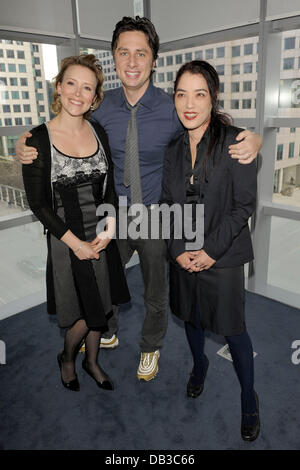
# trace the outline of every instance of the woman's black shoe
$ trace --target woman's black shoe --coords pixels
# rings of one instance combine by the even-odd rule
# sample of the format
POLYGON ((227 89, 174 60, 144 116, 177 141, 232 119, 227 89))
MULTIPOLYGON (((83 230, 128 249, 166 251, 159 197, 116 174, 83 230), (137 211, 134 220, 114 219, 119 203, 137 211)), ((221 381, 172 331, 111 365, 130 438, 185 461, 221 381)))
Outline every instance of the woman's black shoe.
MULTIPOLYGON (((72 391, 79 391, 80 389, 79 380, 78 382, 77 374, 75 378, 69 382, 65 382, 61 376, 61 381, 64 387, 72 391)), ((57 358, 60 370, 61 372, 63 357, 63 352, 62 352, 57 355, 57 358)))
POLYGON ((259 402, 258 397, 256 392, 255 391, 255 395, 257 411, 254 413, 242 413, 241 435, 243 440, 248 441, 253 441, 258 437, 260 430, 259 406, 259 402), (243 417, 254 417, 256 416, 257 417, 256 421, 254 425, 248 425, 243 423, 243 417))
POLYGON ((101 372, 106 376, 106 380, 104 380, 101 382, 98 381, 91 372, 88 368, 87 364, 84 360, 82 363, 82 366, 86 373, 92 377, 95 381, 99 388, 101 388, 105 390, 110 390, 110 391, 114 390, 114 387, 113 383, 108 375, 101 369, 101 372))
POLYGON ((203 381, 199 384, 201 385, 195 385, 193 379, 195 377, 197 377, 192 373, 191 373, 189 381, 187 385, 187 396, 193 398, 197 398, 203 391, 204 387, 204 383, 206 376, 209 364, 209 361, 206 355, 204 355, 206 362, 206 368, 204 374, 203 381))

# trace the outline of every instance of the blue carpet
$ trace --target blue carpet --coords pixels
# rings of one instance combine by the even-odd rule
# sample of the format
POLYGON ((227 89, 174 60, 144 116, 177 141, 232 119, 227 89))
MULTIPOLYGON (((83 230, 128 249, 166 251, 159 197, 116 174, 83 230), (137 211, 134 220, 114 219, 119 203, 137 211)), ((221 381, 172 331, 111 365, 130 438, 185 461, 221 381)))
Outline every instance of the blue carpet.
POLYGON ((244 443, 240 436, 240 391, 238 382, 231 362, 215 354, 225 344, 223 337, 207 333, 206 350, 210 364, 203 394, 196 400, 188 399, 185 394, 187 379, 192 366, 191 356, 186 342, 183 325, 170 314, 168 330, 160 358, 158 376, 149 383, 138 383, 136 375, 139 359, 139 340, 143 311, 143 288, 139 266, 128 269, 128 280, 132 296, 131 305, 123 306, 120 313, 119 347, 112 351, 102 350, 99 356, 102 367, 111 375, 116 387, 114 392, 99 390, 94 382, 81 368, 82 354, 77 359, 77 370, 81 388, 80 393, 73 393, 62 388, 56 357, 63 345, 63 339, 54 317, 47 316, 45 304, 34 308, 0 322, 0 339, 6 342, 7 354, 6 365, 0 365, 0 449, 36 450, 71 449, 137 450, 258 449, 300 449, 299 379, 300 365, 294 365, 291 360, 293 340, 300 339, 299 325, 300 321, 299 310, 247 292, 246 301, 247 326, 257 355, 255 359, 255 386, 260 398, 261 422, 261 434, 255 443, 244 443))

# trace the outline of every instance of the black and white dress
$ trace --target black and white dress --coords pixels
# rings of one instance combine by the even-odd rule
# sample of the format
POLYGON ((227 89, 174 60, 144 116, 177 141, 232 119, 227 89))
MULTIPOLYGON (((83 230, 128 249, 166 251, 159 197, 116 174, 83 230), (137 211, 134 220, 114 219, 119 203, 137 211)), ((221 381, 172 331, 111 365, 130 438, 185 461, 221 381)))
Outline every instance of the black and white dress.
POLYGON ((47 234, 48 249, 46 279, 47 291, 47 310, 49 314, 57 314, 58 325, 62 327, 70 327, 79 319, 84 318, 89 329, 107 331, 107 321, 114 305, 129 302, 130 296, 116 240, 111 240, 106 249, 100 252, 99 260, 81 260, 60 240, 69 229, 81 240, 91 241, 96 237, 97 225, 101 218, 96 215, 97 207, 103 203, 115 210, 117 206, 114 184, 113 164, 106 134, 98 123, 90 122, 90 124, 98 143, 97 151, 93 155, 83 158, 79 158, 64 154, 52 145, 48 124, 44 123, 31 130, 32 136, 26 140, 27 145, 35 147, 39 154, 32 164, 22 166, 23 181, 29 206, 36 217, 42 223, 47 234))
MULTIPOLYGON (((56 310, 58 320, 60 327, 69 327, 79 319, 88 315, 91 322, 94 316, 96 324, 89 325, 100 327, 106 324, 106 316, 111 312, 112 308, 106 252, 101 250, 99 260, 79 260, 67 246, 51 234, 51 249, 56 310), (102 310, 103 319, 99 319, 99 314, 102 310)), ((51 172, 51 181, 53 189, 54 206, 56 213, 69 227, 72 232, 82 240, 91 241, 96 237, 96 227, 99 220, 96 214, 96 209, 103 201, 107 177, 107 163, 104 151, 100 142, 98 140, 98 148, 95 154, 83 158, 79 158, 66 155, 53 146, 51 172)))

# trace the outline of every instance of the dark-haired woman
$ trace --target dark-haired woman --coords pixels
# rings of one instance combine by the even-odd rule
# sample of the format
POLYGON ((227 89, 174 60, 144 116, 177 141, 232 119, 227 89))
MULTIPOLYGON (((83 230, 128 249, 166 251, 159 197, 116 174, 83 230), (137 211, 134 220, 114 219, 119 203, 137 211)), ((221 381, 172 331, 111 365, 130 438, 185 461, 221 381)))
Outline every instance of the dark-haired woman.
POLYGON ((248 220, 256 207, 256 162, 244 166, 229 157, 228 146, 233 143, 240 129, 232 126, 229 116, 218 110, 219 79, 215 69, 205 61, 193 61, 181 67, 175 80, 174 93, 176 111, 186 130, 184 134, 173 141, 168 148, 165 158, 161 202, 170 204, 179 203, 182 207, 186 204, 193 206, 193 230, 198 230, 197 225, 202 222, 196 218, 196 204, 204 204, 204 245, 189 249, 186 238, 176 239, 174 223, 170 238, 167 242, 170 256, 170 304, 172 312, 185 322, 185 330, 194 361, 194 366, 187 385, 187 396, 195 398, 202 393, 209 362, 204 352, 204 330, 207 329, 226 338, 241 387, 241 407, 242 411, 241 430, 242 438, 247 441, 255 440, 259 434, 260 424, 258 410, 258 398, 254 388, 253 351, 251 341, 246 329, 244 310, 244 264, 252 260, 253 256, 248 220))

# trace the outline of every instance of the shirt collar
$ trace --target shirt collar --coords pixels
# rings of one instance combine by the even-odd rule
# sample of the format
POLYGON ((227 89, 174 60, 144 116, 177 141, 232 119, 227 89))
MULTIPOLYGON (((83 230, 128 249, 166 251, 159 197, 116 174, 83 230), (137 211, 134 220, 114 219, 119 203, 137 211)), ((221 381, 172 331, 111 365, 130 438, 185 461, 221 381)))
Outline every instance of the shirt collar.
MULTIPOLYGON (((137 103, 141 103, 144 106, 152 110, 154 109, 155 93, 155 89, 154 85, 150 81, 148 86, 144 94, 137 103)), ((123 87, 121 85, 120 90, 120 95, 122 100, 122 104, 126 104, 125 102, 127 101, 126 98, 123 87)))

